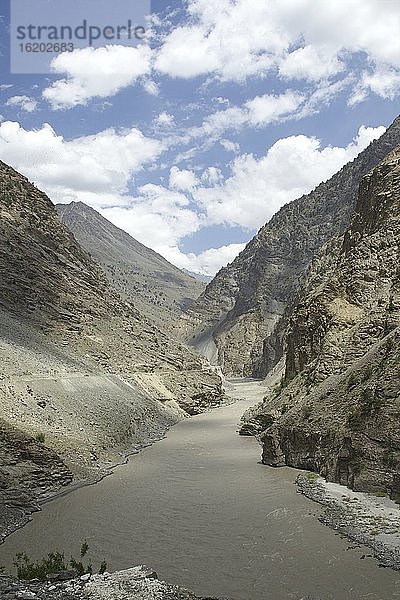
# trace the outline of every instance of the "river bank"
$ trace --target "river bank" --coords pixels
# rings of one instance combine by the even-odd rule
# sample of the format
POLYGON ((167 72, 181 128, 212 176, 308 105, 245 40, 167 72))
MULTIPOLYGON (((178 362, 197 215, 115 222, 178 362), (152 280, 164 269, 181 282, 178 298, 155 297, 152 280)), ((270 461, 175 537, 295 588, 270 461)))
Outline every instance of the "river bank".
POLYGON ((365 546, 372 549, 373 555, 366 555, 362 557, 373 556, 378 561, 380 567, 389 567, 400 572, 400 510, 398 504, 386 497, 380 497, 361 492, 356 492, 338 484, 327 482, 321 477, 314 473, 307 472, 299 475, 296 481, 301 493, 310 499, 322 505, 325 509, 319 520, 327 526, 343 535, 356 544, 365 546))
POLYGON ((298 600, 308 597, 326 600, 385 600, 393 598, 400 590, 397 572, 380 568, 373 558, 360 559, 369 552, 364 548, 349 548, 348 542, 328 529, 318 521, 322 509, 297 492, 294 482, 300 471, 288 468, 272 469, 259 464, 260 449, 256 439, 237 435, 241 415, 253 403, 266 392, 260 382, 236 381, 228 392, 230 396, 246 399, 183 421, 170 429, 166 437, 136 455, 95 486, 80 488, 43 506, 28 525, 8 538, 0 548, 0 564, 8 564, 16 552, 23 550, 35 561, 51 550, 60 549, 66 557, 77 554, 83 540, 87 539, 90 549, 86 559, 96 565, 104 558, 111 573, 125 570, 136 564, 150 564, 162 579, 172 585, 178 583, 200 597, 227 597, 236 600, 298 600))

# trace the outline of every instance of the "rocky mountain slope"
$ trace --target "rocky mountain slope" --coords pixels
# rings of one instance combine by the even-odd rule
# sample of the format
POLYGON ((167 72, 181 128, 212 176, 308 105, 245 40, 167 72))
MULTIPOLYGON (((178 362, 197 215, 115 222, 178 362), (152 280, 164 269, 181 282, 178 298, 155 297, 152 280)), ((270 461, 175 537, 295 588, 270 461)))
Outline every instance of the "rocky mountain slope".
POLYGON ((380 139, 376 140, 354 160, 328 181, 320 184, 314 191, 286 205, 266 224, 233 262, 220 271, 181 321, 181 334, 211 358, 218 361, 226 375, 240 375, 262 377, 282 358, 284 330, 288 324, 285 312, 312 260, 326 243, 336 236, 342 234, 349 225, 356 201, 358 185, 363 177, 400 143, 400 118, 398 118, 380 139))
POLYGON ((319 472, 329 480, 360 490, 389 495, 392 499, 400 500, 400 190, 400 145, 361 180, 354 217, 344 235, 332 240, 314 260, 307 275, 303 290, 290 314, 286 343, 286 370, 281 382, 265 400, 246 415, 244 432, 262 432, 263 463, 276 466, 287 465, 319 472))
POLYGON ((82 247, 103 267, 111 284, 125 297, 134 303, 135 307, 163 327, 170 327, 172 322, 198 297, 205 287, 201 282, 171 264, 160 255, 138 242, 127 233, 111 223, 95 210, 81 202, 56 205, 56 211, 82 247))
POLYGON ((4 529, 10 512, 18 516, 31 506, 39 488, 46 492, 71 479, 72 473, 78 478, 101 473, 104 466, 120 460, 119 452, 128 446, 144 443, 163 434, 166 428, 188 413, 193 414, 221 401, 221 380, 203 365, 202 360, 157 327, 111 287, 104 273, 80 247, 72 234, 61 222, 50 200, 24 177, 0 161, 0 419, 3 424, 0 449, 0 534, 4 529), (31 496, 26 500, 26 485, 31 486, 31 496))

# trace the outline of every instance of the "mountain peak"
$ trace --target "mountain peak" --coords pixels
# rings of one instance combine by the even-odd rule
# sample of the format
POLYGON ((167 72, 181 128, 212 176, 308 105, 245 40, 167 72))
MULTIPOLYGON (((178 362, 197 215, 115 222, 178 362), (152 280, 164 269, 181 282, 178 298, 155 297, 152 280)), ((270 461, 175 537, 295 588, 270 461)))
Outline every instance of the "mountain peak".
POLYGON ((70 204, 57 204, 56 209, 62 220, 74 234, 81 245, 103 268, 113 286, 126 297, 131 300, 160 325, 170 328, 179 315, 196 299, 206 286, 167 261, 164 257, 137 241, 126 232, 113 224, 94 209, 81 202, 75 202, 70 204))

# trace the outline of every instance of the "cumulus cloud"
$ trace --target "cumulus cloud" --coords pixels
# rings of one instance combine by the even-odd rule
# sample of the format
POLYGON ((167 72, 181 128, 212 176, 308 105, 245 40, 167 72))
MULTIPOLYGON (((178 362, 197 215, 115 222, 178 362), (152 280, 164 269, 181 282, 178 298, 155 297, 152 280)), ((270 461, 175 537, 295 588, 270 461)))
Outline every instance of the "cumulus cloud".
POLYGON ((223 175, 220 169, 212 166, 206 169, 203 173, 201 177, 201 180, 204 185, 212 186, 218 184, 219 182, 220 184, 223 179, 223 175))
POLYGON ((125 201, 123 196, 133 175, 147 163, 152 161, 161 154, 162 148, 161 143, 154 139, 146 137, 136 128, 118 131, 114 129, 107 129, 95 135, 85 136, 68 141, 54 131, 50 125, 45 124, 39 130, 25 130, 16 122, 7 121, 0 124, 0 156, 44 190, 54 202, 84 201, 96 206, 114 205, 125 201))
POLYGON ((123 207, 109 207, 101 210, 102 214, 118 226, 130 233, 134 238, 166 256, 166 249, 177 245, 182 238, 200 229, 201 217, 189 207, 189 200, 184 194, 171 190, 159 185, 147 184, 139 188, 140 196, 127 198, 127 205, 123 207))
MULTIPOLYGON (((325 2, 321 10, 316 10, 314 0, 218 0, 217 7, 206 0, 189 0, 187 9, 189 16, 187 23, 174 28, 165 38, 155 60, 155 66, 159 71, 172 77, 189 78, 211 74, 225 81, 242 81, 249 77, 263 77, 276 68, 283 79, 302 79, 312 82, 320 82, 345 71, 353 55, 364 53, 367 61, 373 65, 373 75, 383 69, 400 71, 400 6, 397 0, 388 0, 381 2, 374 0, 350 0, 339 2, 325 2)), ((366 82, 365 90, 389 97, 393 92, 393 84, 372 80, 371 85, 366 82)))
POLYGON ((6 103, 6 106, 12 106, 17 107, 26 112, 34 112, 37 107, 37 101, 33 98, 29 97, 25 95, 17 95, 9 98, 6 103))
POLYGON ((213 276, 224 266, 233 261, 236 257, 244 248, 246 244, 230 244, 215 248, 211 248, 198 254, 193 253, 183 254, 178 246, 160 248, 159 251, 171 262, 181 268, 204 275, 213 276))
POLYGON ((121 130, 107 129, 95 135, 66 140, 47 125, 38 130, 25 130, 17 123, 8 121, 0 124, 0 156, 32 180, 56 202, 82 201, 101 211, 104 216, 146 245, 154 249, 179 266, 205 274, 212 274, 239 252, 244 245, 231 244, 196 254, 184 254, 180 249, 180 244, 184 238, 207 226, 223 224, 245 228, 250 232, 264 224, 281 206, 309 191, 322 181, 328 178, 384 132, 384 127, 373 128, 361 127, 355 140, 346 147, 322 147, 319 140, 301 135, 279 139, 261 158, 246 154, 235 158, 231 165, 230 175, 225 181, 219 168, 210 165, 201 175, 174 166, 170 171, 170 188, 151 183, 141 186, 134 195, 129 187, 134 174, 153 161, 162 153, 162 143, 144 136, 138 129, 121 130))
POLYGON ((289 90, 280 96, 268 95, 259 96, 247 102, 246 107, 248 111, 248 119, 251 125, 260 126, 264 126, 280 119, 286 115, 290 115, 297 110, 304 101, 305 97, 298 93, 289 90))
MULTIPOLYGON (((206 137, 208 141, 218 139, 225 132, 229 130, 238 131, 244 127, 264 127, 272 123, 295 117, 298 109, 304 104, 305 96, 291 90, 288 90, 280 95, 272 95, 266 94, 262 96, 258 96, 246 102, 241 107, 237 106, 232 106, 223 110, 218 111, 207 116, 204 120, 201 126, 192 128, 188 130, 184 139, 187 141, 193 138, 206 137)), ((219 141, 226 149, 233 150, 236 148, 224 139, 219 141)))
POLYGON ((156 126, 168 128, 174 125, 175 121, 175 120, 174 116, 164 111, 163 111, 155 118, 154 123, 156 126))
POLYGON ((170 169, 169 182, 169 186, 171 189, 183 191, 190 191, 196 186, 197 182, 197 178, 194 172, 189 170, 180 170, 178 167, 174 166, 170 169))
POLYGON ((346 163, 354 158, 373 140, 383 134, 385 127, 371 128, 361 127, 355 140, 345 148, 329 146, 321 149, 320 140, 302 135, 280 139, 270 148, 265 156, 259 159, 250 154, 237 157, 232 164, 232 175, 222 184, 206 188, 199 188, 194 193, 194 197, 206 214, 206 223, 236 225, 251 229, 256 229, 271 218, 274 213, 286 203, 310 191, 321 182, 328 179, 346 163))
POLYGON ((317 81, 335 75, 344 69, 344 64, 340 62, 336 54, 329 48, 324 50, 320 47, 316 47, 309 45, 288 53, 279 64, 279 73, 283 78, 294 79, 305 79, 311 81, 317 81))
MULTIPOLYGON (((108 46, 95 49, 90 47, 63 53, 54 58, 51 64, 54 72, 58 74, 65 74, 65 78, 55 81, 51 86, 43 90, 43 97, 49 102, 53 109, 65 109, 80 105, 85 105, 93 98, 103 98, 114 95, 122 89, 135 83, 139 77, 146 75, 151 71, 151 49, 146 45, 141 45, 137 47, 128 47, 117 45, 108 45, 108 46)), ((143 85, 151 93, 156 93, 153 82, 146 80, 143 85)))

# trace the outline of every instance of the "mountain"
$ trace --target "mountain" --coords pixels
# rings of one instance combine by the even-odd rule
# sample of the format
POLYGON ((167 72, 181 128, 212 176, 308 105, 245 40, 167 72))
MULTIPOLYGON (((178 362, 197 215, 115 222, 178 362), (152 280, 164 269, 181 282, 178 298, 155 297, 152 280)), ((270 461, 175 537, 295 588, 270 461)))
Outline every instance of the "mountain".
POLYGON ((57 204, 56 209, 61 219, 73 234, 79 243, 104 269, 111 284, 125 297, 133 302, 136 308, 163 327, 169 326, 200 294, 204 289, 204 285, 194 278, 171 264, 160 255, 138 242, 127 233, 111 223, 95 210, 81 202, 66 204, 57 204))
POLYGON ((39 495, 48 494, 72 479, 100 475, 105 467, 120 460, 121 451, 159 436, 187 413, 194 414, 222 400, 221 379, 205 367, 200 358, 159 328, 111 286, 103 271, 79 245, 73 235, 61 221, 48 197, 12 168, 0 161, 0 535, 11 512, 17 520, 34 506, 39 495))
POLYGON ((262 431, 263 463, 276 466, 287 465, 319 472, 328 479, 355 489, 388 495, 395 500, 400 500, 400 145, 362 179, 353 218, 346 232, 330 242, 313 262, 307 275, 306 283, 291 311, 286 339, 286 368, 284 376, 271 395, 245 415, 244 433, 262 431))
POLYGON ((286 205, 265 225, 231 264, 221 270, 180 321, 181 335, 223 368, 225 374, 264 377, 282 358, 284 351, 284 332, 288 324, 288 307, 297 294, 310 263, 324 245, 347 229, 356 203, 358 186, 363 177, 392 151, 400 142, 400 118, 397 118, 380 139, 375 141, 354 160, 345 166, 327 182, 322 183, 312 192, 286 205))

